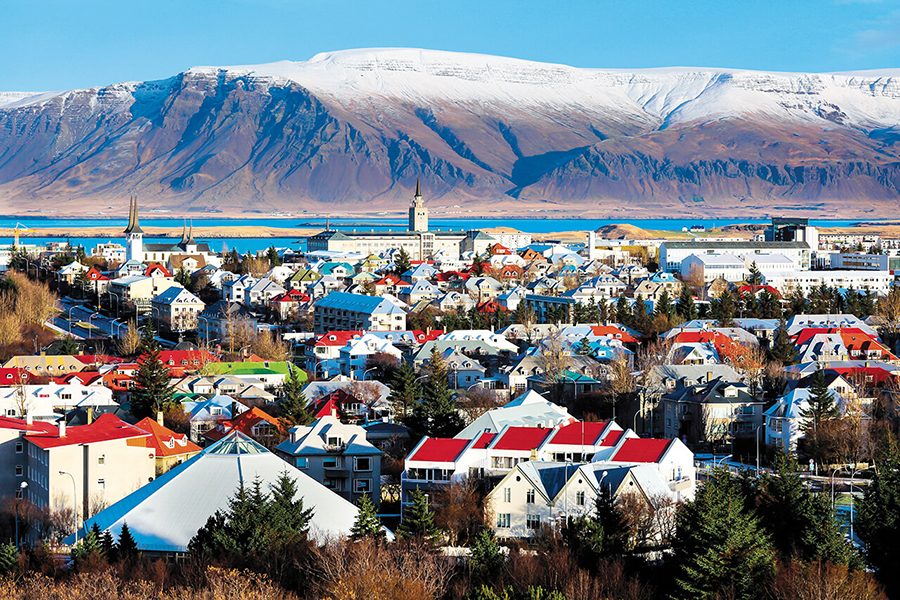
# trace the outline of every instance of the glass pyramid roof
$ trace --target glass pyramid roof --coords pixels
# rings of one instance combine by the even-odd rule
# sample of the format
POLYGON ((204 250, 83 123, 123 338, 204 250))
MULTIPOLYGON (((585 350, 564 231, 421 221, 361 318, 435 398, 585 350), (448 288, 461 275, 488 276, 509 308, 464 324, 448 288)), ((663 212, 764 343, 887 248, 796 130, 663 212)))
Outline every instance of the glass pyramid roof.
POLYGON ((246 435, 238 431, 234 430, 220 440, 205 450, 204 454, 230 455, 251 454, 262 454, 270 452, 267 449, 246 435))

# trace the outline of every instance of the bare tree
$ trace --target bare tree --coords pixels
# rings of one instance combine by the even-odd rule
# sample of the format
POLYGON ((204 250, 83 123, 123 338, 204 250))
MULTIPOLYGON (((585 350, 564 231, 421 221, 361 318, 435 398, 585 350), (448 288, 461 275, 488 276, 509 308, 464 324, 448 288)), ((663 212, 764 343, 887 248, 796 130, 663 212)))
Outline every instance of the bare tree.
POLYGON ((266 360, 275 361, 286 361, 290 360, 292 353, 290 343, 273 334, 266 332, 262 332, 254 337, 250 343, 251 351, 258 356, 266 360))
POLYGON ((377 382, 373 381, 353 380, 346 389, 347 393, 358 400, 368 413, 372 413, 376 405, 382 399, 381 388, 377 382))
POLYGON ((544 339, 539 349, 540 353, 537 360, 539 366, 542 372, 542 378, 550 388, 555 401, 559 402, 561 394, 561 387, 566 373, 570 368, 572 360, 568 345, 558 330, 544 339))
POLYGON ((141 343, 141 335, 134 320, 130 320, 124 331, 116 342, 116 348, 120 355, 125 356, 129 356, 136 353, 141 343))
POLYGON ((458 396, 455 403, 457 407, 463 414, 467 423, 471 423, 487 412, 503 405, 503 401, 500 397, 494 390, 479 388, 474 388, 462 393, 458 396))
POLYGON ((479 482, 469 477, 454 482, 434 493, 435 524, 447 533, 447 545, 455 546, 461 543, 467 544, 477 532, 487 524, 490 513, 488 509, 486 497, 479 482))

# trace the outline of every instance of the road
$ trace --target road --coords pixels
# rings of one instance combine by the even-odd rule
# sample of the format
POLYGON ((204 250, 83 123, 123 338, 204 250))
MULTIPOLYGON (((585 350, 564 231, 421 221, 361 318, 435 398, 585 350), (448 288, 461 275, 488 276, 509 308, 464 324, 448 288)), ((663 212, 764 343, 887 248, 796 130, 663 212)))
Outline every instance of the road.
POLYGON ((128 327, 123 323, 101 314, 69 298, 60 299, 61 313, 51 321, 61 330, 69 333, 78 338, 103 338, 118 337, 128 327))

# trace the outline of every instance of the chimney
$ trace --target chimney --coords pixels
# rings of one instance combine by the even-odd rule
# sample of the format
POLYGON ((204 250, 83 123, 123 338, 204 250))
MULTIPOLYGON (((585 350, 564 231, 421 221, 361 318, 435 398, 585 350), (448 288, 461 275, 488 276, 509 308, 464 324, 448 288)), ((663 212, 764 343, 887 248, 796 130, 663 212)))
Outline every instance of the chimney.
POLYGON ((231 401, 231 419, 233 420, 237 415, 237 404, 235 401, 231 401))
POLYGON ((62 438, 66 437, 66 422, 64 417, 60 422, 58 429, 59 437, 62 438))
POLYGON ((26 425, 30 426, 33 425, 33 415, 30 410, 26 410, 25 418, 26 422, 26 425))
POLYGON ((333 404, 332 403, 331 412, 331 416, 336 419, 338 418, 337 407, 333 404))
POLYGON ((712 380, 713 376, 713 374, 711 371, 707 371, 706 378, 706 382, 708 383, 712 380))
POLYGON ((92 424, 93 420, 93 407, 88 407, 87 410, 86 424, 88 425, 92 424))
POLYGON ((156 420, 157 422, 161 427, 164 426, 164 420, 163 413, 162 411, 158 411, 156 415, 156 420))

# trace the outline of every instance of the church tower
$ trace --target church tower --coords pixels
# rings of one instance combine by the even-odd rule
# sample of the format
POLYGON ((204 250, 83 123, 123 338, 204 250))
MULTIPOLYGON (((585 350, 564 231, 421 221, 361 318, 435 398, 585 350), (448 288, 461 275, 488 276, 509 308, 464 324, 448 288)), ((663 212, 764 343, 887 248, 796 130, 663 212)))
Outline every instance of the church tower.
POLYGON ((409 209, 409 232, 428 232, 428 212, 426 208, 421 194, 419 181, 417 178, 417 185, 414 199, 412 204, 409 209))
POLYGON ((131 197, 130 201, 128 226, 124 232, 126 236, 126 260, 136 260, 140 262, 144 262, 144 255, 142 245, 142 241, 143 231, 139 224, 137 208, 137 197, 131 197))

